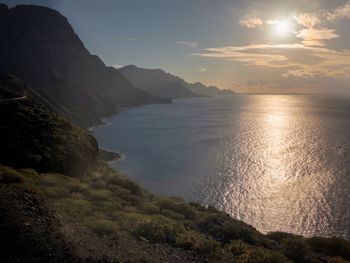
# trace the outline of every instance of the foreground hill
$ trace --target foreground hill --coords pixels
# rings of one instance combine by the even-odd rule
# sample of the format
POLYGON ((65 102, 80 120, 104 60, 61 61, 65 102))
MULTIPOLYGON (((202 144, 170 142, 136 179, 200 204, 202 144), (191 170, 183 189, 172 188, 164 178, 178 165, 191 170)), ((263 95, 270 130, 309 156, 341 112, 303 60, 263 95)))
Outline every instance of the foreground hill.
POLYGON ((19 168, 31 167, 41 172, 46 171, 62 173, 72 175, 79 173, 84 174, 90 169, 97 159, 98 151, 97 143, 94 137, 88 134, 82 129, 74 125, 65 118, 60 116, 54 112, 62 110, 49 101, 28 86, 12 76, 4 74, 0 74, 0 96, 5 93, 7 97, 0 99, 0 143, 1 147, 0 154, 0 161, 1 163, 19 168))
POLYGON ((121 107, 135 106, 143 104, 171 102, 147 93, 134 87, 125 77, 112 67, 106 67, 99 57, 90 54, 74 31, 66 18, 56 11, 45 7, 25 5, 19 5, 10 9, 5 4, 0 4, 0 72, 5 72, 13 74, 32 85, 41 93, 46 95, 66 109, 68 115, 78 123, 86 126, 98 123, 101 118, 116 113, 121 107))

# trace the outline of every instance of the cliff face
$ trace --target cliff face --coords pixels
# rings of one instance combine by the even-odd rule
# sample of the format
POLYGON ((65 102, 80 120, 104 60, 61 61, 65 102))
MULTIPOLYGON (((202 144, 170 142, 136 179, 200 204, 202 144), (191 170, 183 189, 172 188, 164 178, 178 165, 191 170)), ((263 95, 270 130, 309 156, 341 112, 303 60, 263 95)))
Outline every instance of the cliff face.
POLYGON ((90 54, 74 31, 66 18, 56 11, 45 7, 21 5, 9 9, 4 5, 0 5, 0 33, 1 37, 0 46, 0 71, 14 74, 27 83, 31 84, 67 109, 68 114, 77 122, 84 125, 90 125, 98 122, 100 118, 115 113, 119 108, 144 104, 169 102, 135 88, 123 75, 113 68, 105 66, 99 57, 90 54))
POLYGON ((129 65, 119 69, 122 74, 131 81, 134 86, 145 91, 157 96, 164 98, 168 98, 175 99, 184 98, 203 97, 202 95, 192 92, 186 87, 186 83, 182 79, 158 69, 152 69, 140 68, 133 65, 129 65))

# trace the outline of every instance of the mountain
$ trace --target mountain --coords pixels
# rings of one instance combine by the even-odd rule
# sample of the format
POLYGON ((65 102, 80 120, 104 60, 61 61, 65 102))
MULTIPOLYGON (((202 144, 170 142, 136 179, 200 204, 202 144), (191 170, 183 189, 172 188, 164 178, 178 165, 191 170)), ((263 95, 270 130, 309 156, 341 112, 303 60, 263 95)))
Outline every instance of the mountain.
POLYGON ((92 125, 100 122, 100 118, 116 113, 120 108, 152 103, 167 103, 171 100, 166 100, 147 93, 134 87, 122 74, 112 67, 107 67, 98 56, 90 54, 71 26, 66 18, 56 11, 45 7, 28 5, 19 5, 9 9, 5 4, 0 4, 0 33, 1 37, 0 46, 0 71, 15 75, 58 103, 74 121, 84 126, 92 125))
POLYGON ((130 80, 133 85, 138 88, 157 96, 164 98, 169 98, 174 99, 185 98, 202 97, 202 95, 195 93, 191 91, 186 87, 186 83, 181 79, 175 76, 165 72, 159 69, 152 69, 140 68, 133 65, 129 65, 118 69, 126 78, 130 80))
POLYGON ((221 90, 214 86, 206 86, 202 83, 198 82, 192 84, 187 82, 179 77, 166 72, 160 69, 151 69, 141 68, 134 65, 129 65, 118 69, 125 77, 131 81, 134 86, 138 88, 148 92, 154 95, 164 98, 168 98, 175 99, 182 98, 203 97, 225 95, 231 95, 235 92, 228 90, 221 90))
POLYGON ((0 162, 6 165, 10 165, 17 168, 24 168, 31 167, 41 172, 46 171, 68 174, 84 174, 91 168, 93 163, 97 160, 98 152, 97 142, 95 138, 63 117, 54 112, 62 111, 58 106, 38 93, 27 85, 12 76, 4 74, 0 74, 0 143, 1 147, 0 152, 0 162))
POLYGON ((237 94, 233 91, 228 89, 224 89, 222 90, 215 86, 206 86, 203 84, 199 82, 195 82, 197 83, 191 83, 187 84, 188 89, 195 93, 200 94, 207 96, 217 96, 228 95, 232 95, 237 94))

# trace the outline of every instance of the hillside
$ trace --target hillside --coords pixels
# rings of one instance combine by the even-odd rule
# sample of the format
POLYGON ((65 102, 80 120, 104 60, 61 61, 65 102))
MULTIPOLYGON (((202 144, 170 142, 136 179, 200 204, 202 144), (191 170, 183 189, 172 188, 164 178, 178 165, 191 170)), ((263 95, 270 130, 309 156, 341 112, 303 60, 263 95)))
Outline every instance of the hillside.
POLYGON ((340 238, 306 238, 285 233, 271 233, 265 236, 252 227, 210 207, 206 208, 196 203, 187 203, 179 198, 153 195, 125 177, 114 171, 99 157, 96 141, 90 134, 70 123, 69 120, 53 112, 50 103, 31 90, 29 86, 8 75, 1 75, 0 90, 6 90, 6 98, 0 100, 0 131, 1 135, 0 164, 0 227, 2 234, 0 240, 0 259, 4 262, 238 262, 246 263, 255 262, 269 263, 296 262, 347 262, 350 258, 350 243, 340 238), (25 95, 18 97, 9 94, 8 90, 18 93, 25 91, 25 95))
POLYGON ((45 94, 66 110, 68 115, 76 122, 84 126, 92 125, 100 122, 100 118, 116 113, 120 108, 152 103, 166 103, 171 102, 149 94, 134 87, 125 77, 112 67, 106 67, 98 56, 90 54, 74 31, 66 18, 56 11, 45 7, 26 5, 19 5, 9 9, 5 4, 0 4, 0 32, 1 36, 0 47, 0 71, 15 75, 35 88, 40 94, 45 94))
MULTIPOLYGON (((110 167, 105 160, 114 160, 119 158, 118 154, 99 149, 96 139, 86 130, 76 124, 86 126, 98 123, 102 117, 115 113, 119 108, 150 103, 167 103, 170 99, 163 99, 136 88, 117 70, 105 66, 99 58, 89 53, 64 17, 54 10, 36 6, 18 6, 10 9, 0 3, 0 70, 11 74, 0 72, 0 262, 10 263, 21 262, 45 263, 58 262, 80 263, 155 262, 185 263, 202 262, 276 263, 335 263, 350 262, 350 242, 341 238, 304 237, 286 233, 261 233, 251 226, 211 207, 205 207, 197 203, 189 203, 177 197, 168 197, 153 194, 110 167)), ((189 84, 177 77, 159 70, 151 70, 150 81, 157 75, 157 81, 163 81, 166 91, 175 96, 186 93, 189 97, 197 95, 187 89, 189 84), (184 89, 178 93, 178 82, 184 89)), ((197 83, 195 89, 208 89, 197 83)))
POLYGON ((0 77, 0 94, 6 92, 7 97, 0 100, 0 146, 0 163, 18 168, 31 167, 41 172, 46 171, 68 174, 86 173, 93 165, 97 158, 98 152, 97 142, 93 137, 80 128, 71 123, 65 118, 58 115, 54 112, 61 110, 33 90, 27 85, 12 76, 2 74, 0 77), (14 91, 10 97, 10 91, 14 91))

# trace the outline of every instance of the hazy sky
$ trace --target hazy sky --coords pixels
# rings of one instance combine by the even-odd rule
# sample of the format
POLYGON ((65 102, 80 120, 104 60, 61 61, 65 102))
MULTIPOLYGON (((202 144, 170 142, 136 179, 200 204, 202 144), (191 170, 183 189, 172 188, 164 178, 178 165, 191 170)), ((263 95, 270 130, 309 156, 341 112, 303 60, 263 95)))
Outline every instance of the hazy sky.
POLYGON ((121 66, 131 64, 149 68, 160 68, 180 76, 191 82, 197 81, 246 92, 350 92, 350 0, 254 0, 250 1, 238 0, 94 0, 6 0, 0 1, 10 5, 28 3, 49 6, 59 11, 66 16, 91 53, 99 55, 107 65, 121 66))

